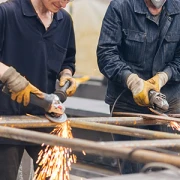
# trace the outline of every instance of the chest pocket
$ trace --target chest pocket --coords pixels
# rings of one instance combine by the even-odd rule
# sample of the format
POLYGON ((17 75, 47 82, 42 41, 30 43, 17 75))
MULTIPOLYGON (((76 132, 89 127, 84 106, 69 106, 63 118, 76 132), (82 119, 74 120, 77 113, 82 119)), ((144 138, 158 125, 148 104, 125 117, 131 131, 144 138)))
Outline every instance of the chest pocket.
POLYGON ((59 45, 55 43, 52 42, 50 46, 52 47, 48 47, 48 51, 47 49, 48 55, 48 67, 56 73, 59 73, 61 69, 61 67, 65 59, 67 50, 59 45))
POLYGON ((145 33, 132 30, 123 29, 123 37, 122 46, 124 58, 127 61, 133 64, 140 65, 144 62, 145 49, 146 41, 146 35, 145 33))
POLYGON ((180 40, 180 34, 170 33, 172 34, 167 34, 165 37, 163 49, 163 52, 165 52, 165 57, 164 55, 165 59, 165 62, 170 62, 173 58, 174 57, 174 53, 176 52, 177 45, 180 40))

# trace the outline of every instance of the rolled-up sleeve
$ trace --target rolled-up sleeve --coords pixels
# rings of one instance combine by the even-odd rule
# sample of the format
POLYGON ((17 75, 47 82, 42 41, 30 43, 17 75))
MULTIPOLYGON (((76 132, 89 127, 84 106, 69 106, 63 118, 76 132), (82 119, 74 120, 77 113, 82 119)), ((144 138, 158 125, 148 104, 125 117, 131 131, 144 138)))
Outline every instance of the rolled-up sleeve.
POLYGON ((122 85, 126 86, 126 81, 127 77, 131 74, 131 68, 127 65, 125 61, 122 57, 120 52, 122 37, 121 22, 121 17, 119 12, 118 7, 117 1, 111 1, 111 2, 106 12, 105 16, 103 20, 101 31, 97 48, 97 57, 99 69, 104 76, 105 76, 112 81, 119 83, 122 85))

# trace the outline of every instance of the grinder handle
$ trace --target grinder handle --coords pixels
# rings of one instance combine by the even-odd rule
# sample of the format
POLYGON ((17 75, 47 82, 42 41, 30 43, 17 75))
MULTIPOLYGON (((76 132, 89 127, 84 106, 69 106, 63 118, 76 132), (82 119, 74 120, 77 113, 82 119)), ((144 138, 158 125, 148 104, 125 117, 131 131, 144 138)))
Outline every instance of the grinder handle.
MULTIPOLYGON (((51 105, 53 101, 53 94, 49 94, 43 93, 44 97, 43 99, 36 96, 35 94, 31 93, 30 94, 30 103, 37 106, 42 108, 46 111, 48 111, 51 107, 51 105)), ((7 86, 4 86, 2 90, 5 94, 9 95, 11 94, 8 89, 7 86)))
POLYGON ((37 106, 43 108, 47 113, 51 107, 51 106, 53 102, 53 94, 49 94, 43 93, 44 97, 43 99, 36 96, 35 94, 31 93, 30 96, 30 103, 37 106))
POLYGON ((59 80, 57 80, 56 83, 56 89, 54 93, 57 95, 62 103, 66 101, 67 97, 66 91, 69 87, 70 85, 70 81, 66 81, 65 85, 64 86, 60 86, 59 84, 59 80))

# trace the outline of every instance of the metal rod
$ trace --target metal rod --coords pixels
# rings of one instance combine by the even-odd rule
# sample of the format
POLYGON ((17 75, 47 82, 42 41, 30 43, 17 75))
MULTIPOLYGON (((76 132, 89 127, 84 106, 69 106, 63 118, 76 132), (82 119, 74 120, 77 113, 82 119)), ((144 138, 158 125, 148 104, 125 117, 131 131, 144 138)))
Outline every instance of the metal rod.
MULTIPOLYGON (((180 140, 174 139, 166 139, 164 140, 144 140, 128 141, 117 141, 109 142, 105 142, 107 146, 111 146, 113 148, 122 148, 126 147, 135 148, 140 148, 147 147, 147 148, 151 147, 168 148, 179 150, 180 150, 180 140)), ((100 142, 101 145, 104 142, 100 142)))
MULTIPOLYGON (((72 127, 83 129, 87 129, 90 130, 103 132, 117 134, 125 135, 130 136, 139 137, 149 139, 180 139, 180 135, 169 133, 156 131, 140 129, 136 128, 126 127, 114 125, 105 124, 93 122, 79 121, 78 120, 74 121, 72 120, 70 124, 71 124, 71 128, 72 127)), ((40 117, 37 117, 37 119, 40 119, 40 117)), ((8 125, 6 124, 5 124, 6 126, 8 125)), ((13 122, 13 119, 12 120, 13 122)), ((44 122, 44 119, 43 120, 44 122)))
POLYGON ((138 149, 134 151, 133 150, 132 148, 113 148, 105 144, 103 145, 96 142, 85 140, 75 138, 73 139, 62 138, 54 135, 27 130, 19 129, 8 127, 4 127, 0 126, 0 136, 2 137, 29 142, 35 143, 38 144, 42 144, 44 143, 50 145, 56 145, 68 147, 72 148, 73 151, 80 151, 84 150, 87 154, 88 153, 104 156, 119 157, 123 159, 127 159, 134 160, 134 161, 146 163, 151 162, 161 162, 171 164, 175 166, 180 167, 180 157, 163 153, 159 153, 151 151, 138 149))
POLYGON ((180 118, 180 114, 168 114, 169 117, 180 118))
MULTIPOLYGON (((48 120, 43 116, 35 116, 30 115, 26 116, 0 116, 0 125, 8 126, 12 127, 23 128, 27 128, 46 127, 54 127, 59 124, 57 123, 51 122, 48 120)), ((168 124, 167 121, 159 120, 143 120, 143 118, 141 117, 91 117, 87 118, 69 118, 70 121, 74 121, 97 122, 101 123, 117 125, 128 126, 148 125, 155 125, 168 124)))
POLYGON ((129 127, 119 126, 104 124, 92 122, 75 121, 71 121, 71 127, 75 127, 78 128, 91 130, 95 131, 99 131, 109 133, 125 135, 130 136, 139 137, 149 139, 180 139, 180 135, 176 134, 169 133, 156 131, 141 129, 129 127))
MULTIPOLYGON (((122 112, 113 112, 113 115, 121 116, 136 117, 142 117, 144 120, 147 119, 149 120, 150 119, 167 121, 168 122, 174 121, 178 123, 180 123, 180 118, 174 118, 179 116, 178 115, 174 115, 174 117, 164 116, 155 115, 147 114, 136 113, 122 112)), ((173 116, 172 113, 171 116, 173 116)))

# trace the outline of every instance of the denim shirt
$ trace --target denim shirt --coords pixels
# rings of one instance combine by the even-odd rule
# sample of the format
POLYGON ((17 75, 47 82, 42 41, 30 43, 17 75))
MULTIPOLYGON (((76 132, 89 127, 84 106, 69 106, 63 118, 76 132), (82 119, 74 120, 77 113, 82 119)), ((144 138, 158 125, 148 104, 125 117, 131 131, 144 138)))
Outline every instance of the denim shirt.
POLYGON ((126 88, 126 81, 129 74, 134 73, 138 74, 140 78, 146 80, 152 77, 158 72, 163 71, 167 73, 169 78, 169 83, 180 84, 180 6, 180 0, 167 0, 161 13, 159 24, 153 21, 153 18, 148 9, 144 1, 145 0, 113 0, 110 4, 103 20, 97 51, 98 65, 101 72, 108 80, 108 86, 106 98, 106 102, 111 105, 112 105, 119 94, 126 88))

